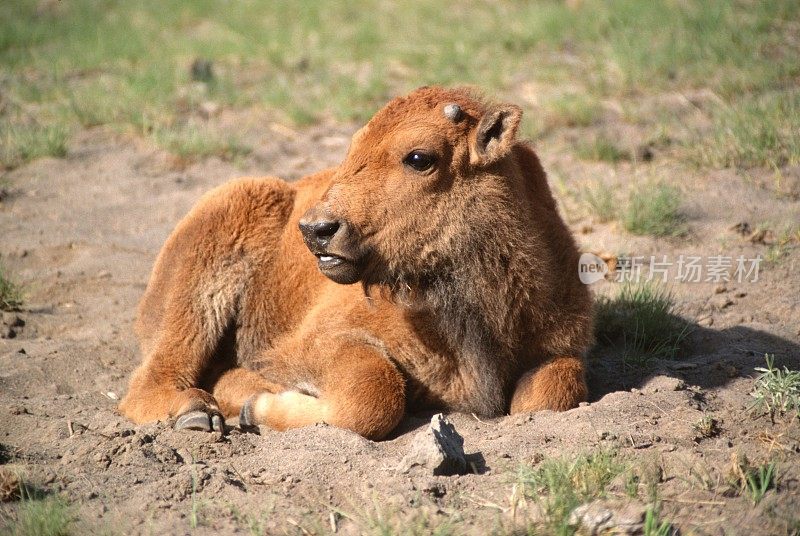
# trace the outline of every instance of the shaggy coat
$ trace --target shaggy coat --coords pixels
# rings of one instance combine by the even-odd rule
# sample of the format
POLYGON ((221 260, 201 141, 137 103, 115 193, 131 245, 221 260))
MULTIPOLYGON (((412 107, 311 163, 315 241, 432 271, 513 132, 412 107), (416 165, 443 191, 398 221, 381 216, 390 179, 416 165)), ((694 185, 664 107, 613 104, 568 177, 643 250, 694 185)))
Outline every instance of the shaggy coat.
POLYGON ((136 326, 144 358, 119 409, 137 423, 177 417, 177 428, 223 429, 223 418, 240 416, 240 424, 263 424, 279 430, 323 422, 350 429, 369 438, 382 438, 395 427, 406 411, 437 409, 470 412, 487 416, 544 409, 567 410, 587 398, 582 356, 591 339, 591 296, 578 277, 578 250, 558 211, 538 158, 529 144, 515 140, 522 111, 514 105, 489 103, 467 90, 425 87, 392 101, 356 133, 341 165, 290 184, 276 178, 246 178, 229 182, 206 194, 174 230, 159 255, 140 307, 136 326))

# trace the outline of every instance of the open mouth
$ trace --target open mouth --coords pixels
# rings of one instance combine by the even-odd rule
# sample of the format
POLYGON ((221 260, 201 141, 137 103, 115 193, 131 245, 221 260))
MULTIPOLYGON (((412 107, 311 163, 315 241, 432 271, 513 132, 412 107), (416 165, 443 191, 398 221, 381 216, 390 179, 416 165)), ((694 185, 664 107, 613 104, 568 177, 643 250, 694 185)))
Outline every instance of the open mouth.
POLYGON ((343 258, 335 255, 327 254, 317 254, 316 257, 317 257, 320 268, 332 268, 340 265, 348 261, 343 258))
POLYGON ((326 252, 314 254, 318 261, 318 267, 322 274, 335 282, 342 284, 351 284, 356 282, 360 279, 361 273, 359 263, 350 259, 326 252))

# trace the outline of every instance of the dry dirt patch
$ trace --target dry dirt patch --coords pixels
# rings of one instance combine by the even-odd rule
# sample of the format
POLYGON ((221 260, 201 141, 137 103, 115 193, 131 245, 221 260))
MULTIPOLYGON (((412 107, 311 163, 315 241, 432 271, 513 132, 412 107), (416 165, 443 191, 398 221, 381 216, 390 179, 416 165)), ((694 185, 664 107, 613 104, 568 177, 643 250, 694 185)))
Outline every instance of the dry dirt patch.
MULTIPOLYGON (((765 352, 792 369, 800 369, 800 255, 792 248, 779 261, 763 267, 758 283, 678 285, 675 291, 682 316, 698 324, 678 361, 654 360, 641 367, 624 366, 613 352, 595 351, 591 360, 593 402, 565 413, 544 412, 483 421, 468 415, 450 415, 474 464, 469 475, 435 477, 422 471, 398 472, 395 468, 430 415, 408 417, 394 437, 377 444, 332 427, 319 426, 282 433, 262 430, 260 435, 231 431, 226 436, 174 431, 166 424, 134 426, 116 414, 115 406, 139 357, 131 330, 136 302, 143 291, 155 254, 176 222, 204 192, 227 179, 245 174, 276 174, 290 179, 338 162, 346 150, 352 128, 325 126, 301 132, 261 129, 249 134, 254 153, 236 165, 213 158, 179 165, 165 153, 139 141, 96 128, 73 137, 65 159, 40 159, 6 174, 7 192, 0 204, 0 257, 27 292, 22 311, 3 313, 4 338, 0 340, 0 462, 40 490, 63 493, 79 519, 74 526, 124 533, 242 532, 339 533, 378 532, 387 526, 396 532, 430 532, 436 527, 456 533, 510 532, 547 515, 546 493, 520 480, 520 467, 535 468, 549 460, 595 452, 611 452, 625 468, 607 487, 607 496, 621 504, 658 502, 661 516, 688 533, 779 533, 798 529, 800 428, 796 419, 755 416, 748 411, 754 366, 762 366, 765 352), (757 504, 729 478, 743 455, 754 463, 777 462, 777 485, 757 504)), ((731 229, 737 222, 799 221, 798 200, 779 196, 730 171, 705 174, 657 160, 647 172, 682 177, 691 234, 682 238, 630 237, 615 223, 597 224, 580 211, 571 195, 590 179, 602 177, 618 188, 638 180, 641 167, 580 162, 561 152, 556 141, 540 150, 570 222, 584 247, 643 255, 763 255, 771 245, 752 242, 731 229)), ((0 521, 13 519, 19 502, 0 506, 0 521)))

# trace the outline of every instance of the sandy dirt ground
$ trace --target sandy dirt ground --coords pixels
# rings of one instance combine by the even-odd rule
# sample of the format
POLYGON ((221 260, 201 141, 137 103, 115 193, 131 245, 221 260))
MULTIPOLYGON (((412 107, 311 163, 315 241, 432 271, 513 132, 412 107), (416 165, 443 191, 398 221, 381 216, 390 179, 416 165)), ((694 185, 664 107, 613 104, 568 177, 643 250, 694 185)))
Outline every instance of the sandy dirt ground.
MULTIPOLYGON (((749 411, 756 367, 764 365, 764 353, 774 354, 778 364, 800 369, 800 250, 790 249, 779 259, 761 264, 758 281, 685 283, 673 285, 680 313, 696 327, 676 361, 654 360, 642 367, 624 367, 614 354, 598 348, 590 355, 592 402, 565 413, 545 412, 486 420, 467 415, 450 415, 472 460, 470 475, 436 477, 419 468, 405 474, 394 469, 430 415, 409 416, 390 439, 376 443, 325 425, 285 432, 243 433, 233 428, 225 435, 173 430, 169 422, 135 427, 114 410, 140 357, 132 330, 136 305, 145 287, 155 255, 177 221, 205 191, 235 176, 274 174, 290 180, 340 161, 356 126, 323 126, 296 132, 251 115, 228 118, 245 130, 255 151, 235 164, 214 158, 184 163, 143 141, 102 128, 80 132, 72 137, 66 158, 38 160, 4 174, 6 194, 0 203, 0 259, 27 291, 21 311, 2 313, 0 348, 0 462, 21 472, 32 486, 62 493, 77 510, 79 531, 134 534, 229 533, 375 533, 387 524, 399 532, 449 525, 454 533, 513 533, 543 515, 534 496, 522 501, 514 489, 519 466, 535 466, 550 458, 609 450, 644 475, 632 499, 629 483, 613 482, 607 499, 621 508, 648 502, 647 480, 656 487, 663 517, 687 534, 782 534, 800 528, 800 427, 797 419, 754 415, 749 411), (745 455, 754 463, 777 461, 777 484, 758 505, 727 485, 734 457, 745 455), (714 418, 719 427, 705 438, 696 425, 705 417, 714 418)), ((678 165, 657 150, 651 163, 612 165, 579 161, 563 148, 574 141, 567 135, 538 148, 567 218, 584 249, 644 255, 766 256, 771 240, 751 240, 732 229, 733 225, 800 221, 800 200, 769 189, 768 175, 702 170, 678 165), (617 192, 646 177, 667 178, 682 189, 690 233, 682 238, 632 237, 615 224, 596 224, 583 214, 576 199, 585 183, 600 179, 617 192)), ((800 169, 785 169, 785 176, 800 182, 800 169)), ((597 292, 613 291, 614 283, 600 283, 597 292)), ((14 502, 0 506, 7 513, 18 507, 14 502)))

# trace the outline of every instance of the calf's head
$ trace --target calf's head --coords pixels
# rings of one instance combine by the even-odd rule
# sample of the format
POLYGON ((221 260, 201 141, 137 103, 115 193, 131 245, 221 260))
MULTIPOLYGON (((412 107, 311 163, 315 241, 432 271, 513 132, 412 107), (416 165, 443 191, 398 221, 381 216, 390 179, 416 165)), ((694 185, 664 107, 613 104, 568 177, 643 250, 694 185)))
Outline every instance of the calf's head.
POLYGON ((300 220, 300 229, 307 246, 317 258, 320 271, 335 282, 349 284, 360 281, 366 284, 424 281, 427 275, 446 270, 458 270, 459 258, 479 253, 471 243, 482 230, 490 229, 497 210, 505 203, 513 203, 514 178, 505 173, 521 115, 520 108, 509 104, 489 105, 466 90, 425 87, 390 102, 354 135, 347 155, 335 172, 329 188, 319 201, 300 220))

